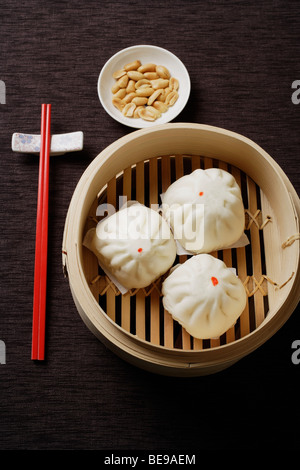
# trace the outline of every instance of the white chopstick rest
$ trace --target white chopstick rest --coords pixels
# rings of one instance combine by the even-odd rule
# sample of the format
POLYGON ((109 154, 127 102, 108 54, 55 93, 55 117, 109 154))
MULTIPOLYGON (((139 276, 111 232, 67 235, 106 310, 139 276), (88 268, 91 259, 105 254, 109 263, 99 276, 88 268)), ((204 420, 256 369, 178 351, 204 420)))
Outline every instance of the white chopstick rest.
MULTIPOLYGON (((73 133, 60 134, 52 135, 51 138, 50 155, 62 155, 66 153, 71 152, 79 151, 83 149, 83 131, 71 132, 73 133)), ((15 152, 35 154, 40 154, 41 135, 37 135, 20 133, 14 133, 12 136, 12 150, 15 152)))

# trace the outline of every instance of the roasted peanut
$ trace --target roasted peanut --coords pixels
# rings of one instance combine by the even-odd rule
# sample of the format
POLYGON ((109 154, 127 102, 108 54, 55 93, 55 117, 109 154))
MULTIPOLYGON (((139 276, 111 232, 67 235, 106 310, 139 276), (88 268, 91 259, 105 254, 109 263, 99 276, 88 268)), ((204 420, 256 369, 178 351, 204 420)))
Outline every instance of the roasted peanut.
POLYGON ((167 89, 162 89, 162 93, 158 96, 157 101, 162 102, 164 102, 166 97, 166 92, 165 90, 167 89))
POLYGON ((124 107, 122 111, 123 114, 127 117, 133 117, 134 112, 136 108, 136 105, 133 103, 127 103, 124 107))
POLYGON ((145 79, 142 79, 135 82, 135 89, 136 89, 142 86, 146 85, 147 87, 151 86, 151 82, 149 80, 145 79))
POLYGON ((124 75, 118 79, 117 82, 118 86, 121 88, 126 88, 128 84, 129 80, 129 79, 128 75, 124 75))
POLYGON ((152 111, 147 108, 149 107, 144 107, 140 109, 139 109, 138 113, 139 117, 145 120, 150 121, 155 121, 157 117, 157 115, 152 111))
POLYGON ((160 101, 155 101, 152 106, 156 109, 161 113, 163 113, 167 111, 168 110, 168 106, 164 103, 160 101))
POLYGON ((167 87, 164 89, 165 93, 165 98, 166 98, 168 94, 173 90, 168 86, 169 87, 167 87))
POLYGON ((118 79, 124 75, 126 74, 126 70, 122 69, 120 70, 118 70, 113 73, 113 78, 118 79))
POLYGON ((155 91, 149 96, 147 104, 149 105, 149 106, 153 104, 156 99, 163 93, 163 89, 159 89, 155 91))
POLYGON ((144 105, 140 105, 139 107, 138 105, 134 111, 133 118, 140 118, 139 113, 140 109, 145 109, 145 106, 144 105))
POLYGON ((165 79, 170 79, 170 74, 169 70, 165 67, 161 65, 157 65, 156 68, 156 72, 159 76, 160 78, 165 79))
POLYGON ((127 103, 131 102, 133 98, 137 96, 135 92, 132 92, 128 94, 123 98, 123 102, 127 104, 127 103))
POLYGON ((151 106, 147 106, 146 109, 150 112, 155 114, 156 118, 160 117, 161 115, 160 111, 154 107, 150 105, 151 106))
POLYGON ((125 97, 126 93, 126 89, 124 88, 120 88, 114 95, 115 98, 118 98, 123 99, 125 97))
POLYGON ((167 96, 165 102, 165 104, 169 106, 173 106, 175 102, 176 102, 178 98, 178 94, 177 91, 171 91, 167 96))
POLYGON ((120 90, 120 87, 117 81, 112 87, 111 90, 112 93, 114 94, 120 90))
POLYGON ((138 60, 131 62, 125 65, 124 67, 125 71, 131 71, 136 70, 141 66, 141 62, 138 60))
POLYGON ((147 97, 151 96, 151 95, 154 91, 154 89, 150 87, 144 88, 146 87, 141 87, 137 89, 136 90, 136 94, 139 96, 147 97))
POLYGON ((130 79, 126 88, 126 93, 130 93, 135 91, 135 83, 136 83, 135 81, 131 79, 131 81, 130 79))
POLYGON ((151 84, 154 89, 164 88, 168 87, 169 83, 169 80, 165 79, 164 79, 158 78, 160 79, 151 80, 151 84))
POLYGON ((159 77, 157 73, 155 72, 145 72, 144 75, 145 78, 149 80, 151 80, 158 79, 159 77))
POLYGON ((144 75, 141 73, 137 71, 129 71, 128 70, 127 75, 130 79, 132 79, 136 81, 140 80, 144 78, 144 75))
POLYGON ((156 66, 157 65, 152 63, 149 63, 142 65, 138 68, 138 72, 144 73, 147 72, 155 72, 156 66))
POLYGON ((124 108, 125 104, 120 98, 113 98, 112 101, 113 105, 120 111, 122 112, 123 108, 124 108))
POLYGON ((148 98, 147 97, 143 97, 135 96, 132 100, 133 103, 137 105, 135 106, 142 106, 146 104, 147 104, 148 100, 148 98))
POLYGON ((171 89, 172 90, 173 90, 177 91, 179 87, 179 83, 178 79, 177 79, 173 77, 171 77, 169 81, 169 85, 171 89))

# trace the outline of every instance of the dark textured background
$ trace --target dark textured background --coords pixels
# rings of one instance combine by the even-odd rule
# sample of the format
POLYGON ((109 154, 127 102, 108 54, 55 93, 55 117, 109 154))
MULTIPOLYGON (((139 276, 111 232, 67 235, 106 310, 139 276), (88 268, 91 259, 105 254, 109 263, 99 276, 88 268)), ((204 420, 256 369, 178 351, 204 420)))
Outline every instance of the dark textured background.
POLYGON ((185 109, 176 120, 216 125, 244 134, 262 146, 283 168, 299 193, 300 187, 300 107, 291 103, 292 81, 300 79, 300 0, 254 2, 227 0, 200 1, 184 0, 146 1, 140 0, 30 1, 22 2, 0 0, 0 79, 6 83, 6 105, 0 105, 1 227, 1 291, 0 339, 6 343, 6 364, 0 365, 0 449, 5 450, 99 450, 103 449, 126 450, 175 450, 296 449, 299 445, 299 367, 291 362, 291 343, 299 337, 299 308, 277 334, 256 351, 226 371, 208 377, 181 379, 151 375, 124 362, 108 350, 91 334, 78 315, 61 268, 61 246, 65 217, 74 189, 84 170, 98 153, 116 139, 132 131, 113 121, 100 106, 96 88, 98 75, 103 64, 118 50, 136 44, 154 44, 170 50, 184 62, 190 74, 192 86, 190 99, 185 109), (40 124, 40 106, 43 101, 52 103, 52 133, 82 130, 85 138, 83 151, 51 159, 47 320, 47 361, 36 364, 30 360, 36 203, 37 195, 38 158, 11 152, 11 135, 15 131, 38 133, 40 124))

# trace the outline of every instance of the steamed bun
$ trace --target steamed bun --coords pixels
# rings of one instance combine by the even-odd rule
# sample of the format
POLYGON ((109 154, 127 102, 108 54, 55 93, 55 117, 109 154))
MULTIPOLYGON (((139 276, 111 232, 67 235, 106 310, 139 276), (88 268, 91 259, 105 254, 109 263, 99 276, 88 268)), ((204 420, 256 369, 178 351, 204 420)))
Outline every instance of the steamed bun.
POLYGON ((163 303, 164 307, 186 330, 190 334, 196 338, 203 339, 217 338, 233 326, 245 308, 247 299, 245 289, 241 281, 232 270, 227 267, 224 262, 208 254, 199 254, 192 257, 182 264, 176 266, 162 284, 163 303))
POLYGON ((139 203, 135 203, 119 211, 99 222, 96 229, 90 229, 87 233, 83 243, 97 256, 100 266, 109 273, 124 287, 128 289, 145 287, 149 285, 167 271, 173 265, 176 255, 176 245, 169 226, 159 213, 139 203))
POLYGON ((182 177, 170 185, 162 197, 162 214, 169 224, 173 231, 175 239, 188 251, 192 253, 208 253, 231 246, 240 239, 244 231, 245 219, 244 208, 240 189, 234 177, 227 171, 216 168, 211 168, 206 170, 198 169, 189 174, 182 177))

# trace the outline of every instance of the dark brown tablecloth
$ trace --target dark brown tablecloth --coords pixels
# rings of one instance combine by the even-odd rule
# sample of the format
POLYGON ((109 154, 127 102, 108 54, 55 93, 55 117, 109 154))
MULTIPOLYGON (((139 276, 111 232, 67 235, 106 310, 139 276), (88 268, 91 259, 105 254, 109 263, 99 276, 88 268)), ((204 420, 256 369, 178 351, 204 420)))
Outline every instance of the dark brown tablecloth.
POLYGON ((122 48, 137 44, 157 45, 172 51, 184 62, 190 74, 192 89, 188 105, 175 120, 220 126, 243 134, 261 145, 282 167, 299 193, 300 187, 300 106, 292 102, 292 83, 300 78, 300 4, 298 0, 267 0, 262 2, 229 0, 197 1, 187 0, 144 1, 140 0, 30 1, 24 2, 0 0, 0 78, 6 85, 6 103, 0 104, 1 228, 1 292, 0 339, 6 348, 6 364, 0 364, 0 450, 108 450, 132 452, 136 450, 176 452, 235 449, 297 449, 299 444, 299 365, 292 363, 292 341, 300 340, 299 308, 278 333, 257 350, 227 370, 211 376, 187 379, 157 376, 135 368, 119 359, 92 335, 79 316, 73 302, 68 283, 62 276, 61 245, 66 213, 75 187, 85 169, 100 151, 118 138, 132 131, 111 119, 99 104, 96 85, 101 67, 111 56, 122 48), (40 133, 40 106, 43 101, 52 103, 52 133, 84 131, 84 151, 51 159, 47 305, 46 362, 36 363, 30 360, 38 157, 11 152, 11 137, 14 132, 40 133))

